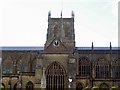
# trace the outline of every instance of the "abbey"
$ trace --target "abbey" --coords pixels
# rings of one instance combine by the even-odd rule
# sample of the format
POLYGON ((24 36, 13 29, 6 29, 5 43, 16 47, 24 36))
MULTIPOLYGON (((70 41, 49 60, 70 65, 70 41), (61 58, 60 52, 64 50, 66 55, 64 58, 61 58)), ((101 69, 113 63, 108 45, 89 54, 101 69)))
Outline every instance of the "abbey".
POLYGON ((40 90, 44 88, 46 88, 46 90, 66 90, 70 88, 73 90, 81 90, 84 88, 91 88, 95 87, 100 89, 98 90, 108 90, 113 86, 117 88, 120 90, 120 60, 119 53, 120 51, 118 47, 112 47, 111 42, 109 47, 94 47, 93 42, 90 47, 76 47, 75 44, 75 39, 74 18, 74 12, 71 12, 71 18, 63 18, 61 13, 61 18, 53 18, 51 17, 51 13, 49 11, 48 16, 48 18, 47 39, 45 43, 44 47, 2 47, 2 62, 1 66, 2 76, 2 85, 4 88, 6 90, 9 88, 11 90, 24 89, 29 90, 33 90, 37 89, 40 90))

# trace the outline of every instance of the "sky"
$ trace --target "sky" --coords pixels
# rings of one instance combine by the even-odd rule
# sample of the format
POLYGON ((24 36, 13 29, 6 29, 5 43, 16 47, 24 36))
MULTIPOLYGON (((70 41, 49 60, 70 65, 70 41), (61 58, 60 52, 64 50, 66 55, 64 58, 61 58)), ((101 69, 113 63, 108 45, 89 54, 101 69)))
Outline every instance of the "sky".
POLYGON ((51 17, 55 18, 59 18, 62 10, 63 18, 69 17, 67 18, 71 17, 71 11, 73 10, 75 14, 75 21, 74 23, 76 46, 86 46, 90 47, 92 42, 93 42, 95 47, 100 46, 102 47, 105 46, 109 47, 110 41, 112 44, 112 46, 118 46, 118 1, 120 0, 1 0, 0 3, 0 46, 44 46, 46 40, 46 36, 48 24, 48 12, 51 11, 51 17))

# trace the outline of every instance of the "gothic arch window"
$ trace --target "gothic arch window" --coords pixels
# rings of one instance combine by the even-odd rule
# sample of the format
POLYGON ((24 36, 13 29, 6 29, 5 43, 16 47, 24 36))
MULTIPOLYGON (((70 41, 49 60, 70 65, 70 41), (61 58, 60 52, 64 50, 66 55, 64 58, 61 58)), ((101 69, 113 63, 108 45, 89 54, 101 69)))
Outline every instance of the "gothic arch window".
POLYGON ((71 30, 70 26, 71 27, 69 23, 65 22, 67 23, 64 23, 63 28, 65 33, 65 37, 70 37, 71 33, 70 30, 71 32, 70 28, 71 30))
POLYGON ((99 90, 109 90, 109 86, 105 83, 102 83, 99 88, 99 90))
POLYGON ((26 90, 34 90, 34 85, 30 80, 26 85, 26 90))
POLYGON ((80 83, 78 83, 76 89, 77 90, 82 90, 83 89, 83 85, 80 83))
POLYGON ((65 86, 65 74, 66 74, 64 69, 58 62, 54 62, 50 65, 49 65, 45 73, 46 73, 46 86, 47 90, 58 90, 59 89, 60 90, 64 90, 65 86))
POLYGON ((112 74, 113 78, 120 78, 120 60, 118 59, 116 59, 112 61, 112 73, 113 75, 112 74))
POLYGON ((35 58, 32 62, 32 72, 35 72, 36 65, 36 61, 35 58))
POLYGON ((87 57, 81 57, 79 60, 78 71, 79 69, 79 75, 83 77, 86 76, 90 75, 92 70, 91 69, 91 63, 88 59, 87 57))
POLYGON ((109 62, 104 58, 100 58, 95 62, 95 66, 96 78, 109 78, 110 76, 110 71, 109 62))
POLYGON ((3 60, 2 64, 3 62, 2 66, 2 70, 3 74, 9 74, 13 72, 13 60, 12 62, 11 58, 8 58, 4 60, 3 60))
POLYGON ((27 72, 28 70, 28 61, 24 60, 25 59, 20 59, 17 63, 17 71, 22 72, 27 72))
POLYGON ((53 35, 54 33, 54 37, 59 36, 58 34, 59 34, 60 29, 60 25, 59 24, 55 24, 53 30, 54 28, 53 35))

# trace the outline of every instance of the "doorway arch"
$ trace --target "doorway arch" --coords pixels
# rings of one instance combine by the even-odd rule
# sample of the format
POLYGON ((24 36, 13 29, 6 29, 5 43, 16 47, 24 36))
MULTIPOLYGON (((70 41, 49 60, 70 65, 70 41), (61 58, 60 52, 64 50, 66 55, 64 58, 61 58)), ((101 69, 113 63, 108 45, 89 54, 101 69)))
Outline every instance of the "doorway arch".
POLYGON ((16 82, 13 88, 13 90, 17 90, 17 84, 16 82))
POLYGON ((26 90, 34 90, 34 86, 32 82, 30 80, 26 85, 26 90))
POLYGON ((64 90, 65 86, 65 77, 66 73, 65 70, 61 64, 57 62, 54 62, 48 66, 48 69, 47 67, 45 74, 46 72, 46 89, 49 90, 59 90, 57 89, 61 90, 64 90))
POLYGON ((105 83, 102 83, 99 88, 99 90, 109 90, 109 86, 105 83))
POLYGON ((76 89, 77 90, 82 90, 83 89, 83 85, 80 83, 78 83, 76 89))

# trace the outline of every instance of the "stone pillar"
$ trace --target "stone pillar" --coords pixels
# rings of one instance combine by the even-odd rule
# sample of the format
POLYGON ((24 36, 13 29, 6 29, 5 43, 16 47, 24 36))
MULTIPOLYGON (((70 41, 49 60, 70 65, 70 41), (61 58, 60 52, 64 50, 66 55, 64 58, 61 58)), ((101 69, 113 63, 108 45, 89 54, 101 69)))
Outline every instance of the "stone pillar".
POLYGON ((70 56, 68 64, 68 73, 69 71, 68 76, 68 88, 73 89, 71 90, 76 90, 76 72, 77 74, 76 67, 76 59, 72 56, 73 57, 70 56))
POLYGON ((45 68, 43 68, 43 73, 41 81, 41 89, 44 90, 46 87, 46 79, 45 72, 45 68))
POLYGON ((92 71, 92 78, 95 78, 96 74, 95 71, 96 73, 95 68, 95 63, 93 63, 93 64, 92 68, 93 66, 92 71))
POLYGON ((95 67, 96 69, 95 64, 96 62, 94 56, 94 50, 92 50, 91 54, 92 52, 91 56, 92 66, 92 75, 91 75, 93 79, 97 76, 96 75, 95 67))
POLYGON ((35 88, 38 88, 36 89, 41 88, 41 84, 42 74, 42 67, 43 69, 42 61, 43 59, 39 57, 37 60, 36 65, 37 63, 35 71, 35 88))
POLYGON ((30 61, 29 60, 28 65, 29 72, 32 72, 32 62, 30 61))
POLYGON ((17 74, 17 66, 15 62, 13 62, 13 74, 17 74))

